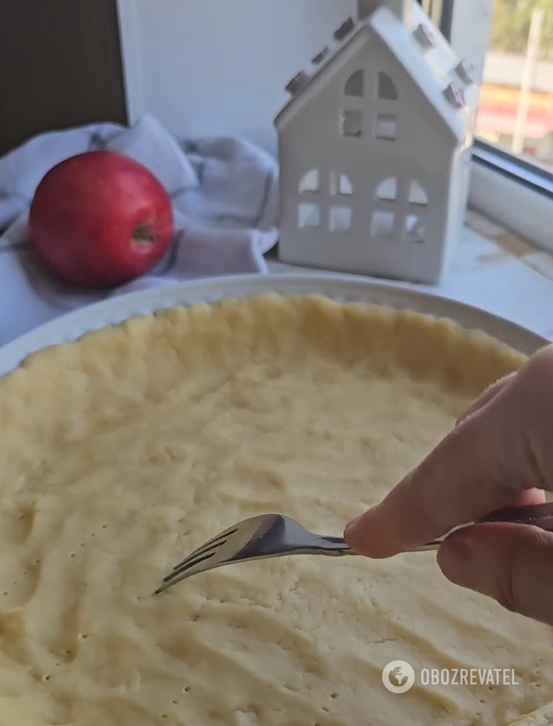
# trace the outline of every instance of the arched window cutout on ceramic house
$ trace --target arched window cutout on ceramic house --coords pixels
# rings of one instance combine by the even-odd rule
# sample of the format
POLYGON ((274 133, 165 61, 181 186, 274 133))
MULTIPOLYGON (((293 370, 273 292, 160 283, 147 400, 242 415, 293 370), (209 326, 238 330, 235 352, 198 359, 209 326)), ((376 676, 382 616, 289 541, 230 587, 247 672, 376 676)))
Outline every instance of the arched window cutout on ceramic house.
POLYGON ((330 192, 332 196, 352 196, 354 192, 352 183, 349 177, 345 174, 334 171, 333 170, 330 175, 330 192))
POLYGON ((312 169, 305 174, 304 174, 300 181, 298 189, 300 193, 310 192, 311 193, 315 193, 320 191, 320 173, 318 169, 312 169))
POLYGON ((424 207, 428 206, 429 202, 428 195, 422 185, 418 181, 414 180, 409 183, 409 192, 408 201, 410 205, 422 206, 424 207))
POLYGON ((382 181, 377 188, 376 195, 376 199, 382 201, 396 201, 397 197, 398 181, 396 177, 391 177, 382 181))
POLYGON ((344 92, 346 96, 362 98, 364 94, 364 71, 360 69, 354 72, 347 80, 344 87, 344 92))
POLYGON ((387 73, 383 72, 379 72, 378 77, 378 98, 381 100, 398 101, 398 92, 395 84, 387 73))

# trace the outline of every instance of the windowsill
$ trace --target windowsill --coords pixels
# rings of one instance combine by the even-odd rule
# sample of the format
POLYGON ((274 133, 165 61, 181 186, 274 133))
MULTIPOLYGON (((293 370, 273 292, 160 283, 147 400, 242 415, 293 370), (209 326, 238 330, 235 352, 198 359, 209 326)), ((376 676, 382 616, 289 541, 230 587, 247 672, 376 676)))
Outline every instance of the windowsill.
MULTIPOLYGON (((441 284, 435 286, 392 283, 399 286, 428 291, 478 307, 510 320, 553 341, 553 316, 551 312, 553 300, 553 254, 542 251, 473 211, 469 211, 466 218, 466 224, 454 256, 450 270, 441 284)), ((272 251, 267 256, 269 272, 279 274, 332 274, 327 271, 288 265, 278 261, 278 252, 272 251)))

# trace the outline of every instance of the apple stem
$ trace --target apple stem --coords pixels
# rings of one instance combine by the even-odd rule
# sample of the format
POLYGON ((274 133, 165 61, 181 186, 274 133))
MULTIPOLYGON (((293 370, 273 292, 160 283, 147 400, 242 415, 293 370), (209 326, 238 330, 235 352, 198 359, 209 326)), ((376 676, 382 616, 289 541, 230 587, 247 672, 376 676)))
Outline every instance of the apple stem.
POLYGON ((133 236, 133 242, 136 246, 141 247, 149 247, 155 242, 155 238, 149 225, 145 225, 137 228, 133 236))

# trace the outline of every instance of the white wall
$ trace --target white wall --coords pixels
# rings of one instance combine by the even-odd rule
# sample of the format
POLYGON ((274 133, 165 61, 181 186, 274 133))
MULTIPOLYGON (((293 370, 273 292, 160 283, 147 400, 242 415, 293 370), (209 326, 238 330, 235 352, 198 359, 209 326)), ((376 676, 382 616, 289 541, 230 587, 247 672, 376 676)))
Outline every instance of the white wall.
MULTIPOLYGON (((145 112, 155 115, 178 139, 215 135, 230 135, 246 138, 276 153, 276 138, 273 126, 274 117, 288 97, 283 87, 329 41, 334 30, 350 15, 356 16, 357 0, 118 0, 129 109, 132 123, 145 112)), ((477 78, 481 77, 491 24, 493 0, 456 0, 454 16, 453 45, 474 67, 477 78)))
POLYGON ((215 135, 231 135, 246 138, 275 153, 277 144, 272 120, 289 97, 283 87, 331 39, 333 31, 350 15, 356 15, 356 0, 118 0, 131 122, 146 112, 152 114, 179 139, 215 135))

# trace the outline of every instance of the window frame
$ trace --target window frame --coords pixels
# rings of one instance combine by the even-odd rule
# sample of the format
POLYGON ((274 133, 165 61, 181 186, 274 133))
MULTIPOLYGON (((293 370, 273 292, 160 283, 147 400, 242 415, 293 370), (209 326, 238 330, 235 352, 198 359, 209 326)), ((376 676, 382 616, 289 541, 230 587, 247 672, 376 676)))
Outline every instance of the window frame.
MULTIPOLYGON (((473 145, 471 179, 469 191, 469 205, 509 229, 542 248, 553 251, 553 237, 550 233, 553 223, 553 173, 520 157, 498 148, 476 137, 473 145)), ((488 50, 494 0, 417 0, 457 51, 473 65, 478 81, 482 78, 485 60, 488 50), (475 20, 482 25, 487 14, 490 24, 475 40, 474 35, 475 20)))

